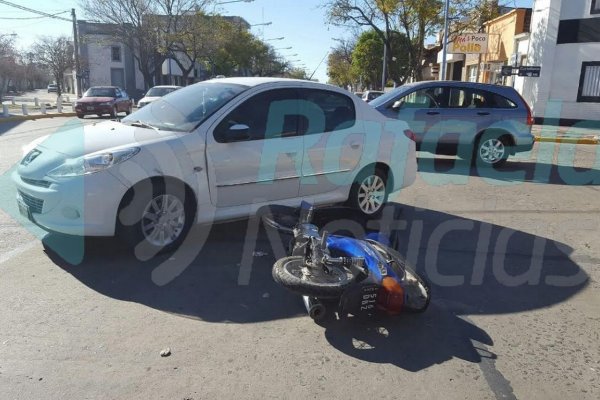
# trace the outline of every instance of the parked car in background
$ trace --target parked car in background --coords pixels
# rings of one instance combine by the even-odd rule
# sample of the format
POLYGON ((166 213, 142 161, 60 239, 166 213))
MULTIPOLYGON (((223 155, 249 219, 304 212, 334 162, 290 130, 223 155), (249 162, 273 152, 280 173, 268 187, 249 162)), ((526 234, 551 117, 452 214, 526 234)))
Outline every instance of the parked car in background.
POLYGON ((416 176, 415 144, 404 131, 409 129, 405 123, 390 121, 351 93, 333 86, 308 81, 277 78, 225 78, 201 82, 181 89, 155 101, 120 121, 109 121, 58 132, 39 144, 25 156, 12 177, 18 189, 17 200, 21 213, 45 229, 73 235, 98 236, 118 235, 134 245, 141 243, 156 251, 180 244, 193 223, 209 223, 248 216, 264 205, 276 203, 296 207, 303 198, 317 205, 346 202, 368 216, 381 211, 390 193, 413 183, 416 176))
POLYGON ((181 88, 181 86, 165 85, 161 86, 156 86, 150 89, 145 93, 143 98, 139 100, 137 105, 139 109, 140 108, 158 99, 163 96, 181 88))
POLYGON ((369 90, 370 91, 365 91, 362 95, 362 99, 367 102, 369 102, 379 97, 385 93, 381 91, 377 91, 369 90))
POLYGON ((58 85, 56 84, 49 84, 47 87, 47 92, 49 93, 53 92, 57 92, 58 90, 58 85))
POLYGON ((513 87, 454 81, 429 81, 403 85, 368 103, 387 117, 406 121, 415 135, 415 139, 420 150, 438 154, 457 155, 467 158, 480 165, 501 166, 511 154, 532 150, 534 138, 530 131, 534 121, 530 107, 513 87))
POLYGON ((117 87, 111 86, 98 86, 89 88, 82 97, 77 100, 75 110, 78 118, 82 118, 86 115, 95 115, 100 116, 108 114, 115 119, 118 113, 124 112, 128 115, 132 112, 133 106, 133 102, 129 97, 125 91, 117 87))

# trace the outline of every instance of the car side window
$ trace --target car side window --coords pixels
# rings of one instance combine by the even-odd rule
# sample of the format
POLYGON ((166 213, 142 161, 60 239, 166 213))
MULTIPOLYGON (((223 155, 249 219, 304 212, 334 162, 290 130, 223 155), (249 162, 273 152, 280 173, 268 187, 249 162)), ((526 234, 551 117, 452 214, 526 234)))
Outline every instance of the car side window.
POLYGON ((354 126, 356 122, 356 111, 352 99, 345 95, 331 91, 315 89, 300 89, 300 109, 302 117, 299 119, 300 125, 300 132, 303 134, 314 134, 337 131, 350 128, 354 126))
POLYGON ((436 95, 434 91, 432 91, 430 87, 429 89, 424 89, 418 90, 407 95, 398 100, 402 103, 402 108, 417 108, 421 109, 426 108, 438 108, 439 105, 435 98, 436 95))
POLYGON ((298 107, 298 97, 296 89, 276 89, 260 93, 245 101, 226 116, 217 126, 214 131, 214 137, 217 142, 222 143, 268 139, 294 136, 298 135, 299 112, 298 107), (240 134, 240 130, 245 131, 240 134))
POLYGON ((448 105, 449 108, 490 108, 492 102, 489 96, 486 92, 471 89, 461 88, 450 88, 450 93, 448 105))
POLYGON ((517 105, 512 101, 498 94, 491 94, 490 92, 490 96, 493 100, 492 103, 492 107, 495 108, 499 108, 508 109, 517 108, 517 105))

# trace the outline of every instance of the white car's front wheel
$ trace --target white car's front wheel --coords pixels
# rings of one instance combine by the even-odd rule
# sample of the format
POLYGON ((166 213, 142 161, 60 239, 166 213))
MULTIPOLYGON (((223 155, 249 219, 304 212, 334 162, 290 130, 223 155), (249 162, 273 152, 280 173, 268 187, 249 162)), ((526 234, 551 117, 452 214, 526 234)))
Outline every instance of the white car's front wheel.
POLYGON ((118 217, 119 236, 126 240, 130 245, 135 246, 142 244, 153 252, 170 251, 176 249, 183 242, 193 223, 195 212, 194 203, 182 183, 169 183, 153 181, 147 181, 137 185, 129 191, 122 201, 118 217))

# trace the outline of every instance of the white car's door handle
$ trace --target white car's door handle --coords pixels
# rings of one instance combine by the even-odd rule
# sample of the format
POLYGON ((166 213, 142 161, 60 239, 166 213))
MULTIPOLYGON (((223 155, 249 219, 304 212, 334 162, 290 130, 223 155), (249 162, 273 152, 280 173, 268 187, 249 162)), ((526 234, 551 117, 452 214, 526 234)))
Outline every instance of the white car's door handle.
POLYGON ((361 143, 359 142, 352 142, 350 145, 351 148, 353 149, 357 149, 361 147, 361 143))

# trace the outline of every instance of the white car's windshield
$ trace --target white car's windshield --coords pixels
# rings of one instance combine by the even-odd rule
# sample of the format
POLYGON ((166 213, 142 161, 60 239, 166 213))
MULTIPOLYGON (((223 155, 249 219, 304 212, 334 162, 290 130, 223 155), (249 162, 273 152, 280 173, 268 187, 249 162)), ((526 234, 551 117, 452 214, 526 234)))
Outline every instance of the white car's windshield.
POLYGON ((146 96, 149 97, 161 97, 178 89, 179 88, 169 87, 153 87, 147 92, 146 96))
POLYGON ((203 82, 180 89, 166 97, 153 102, 122 120, 125 124, 141 123, 158 129, 187 132, 192 130, 232 99, 249 88, 243 85, 224 83, 213 83, 203 82))

